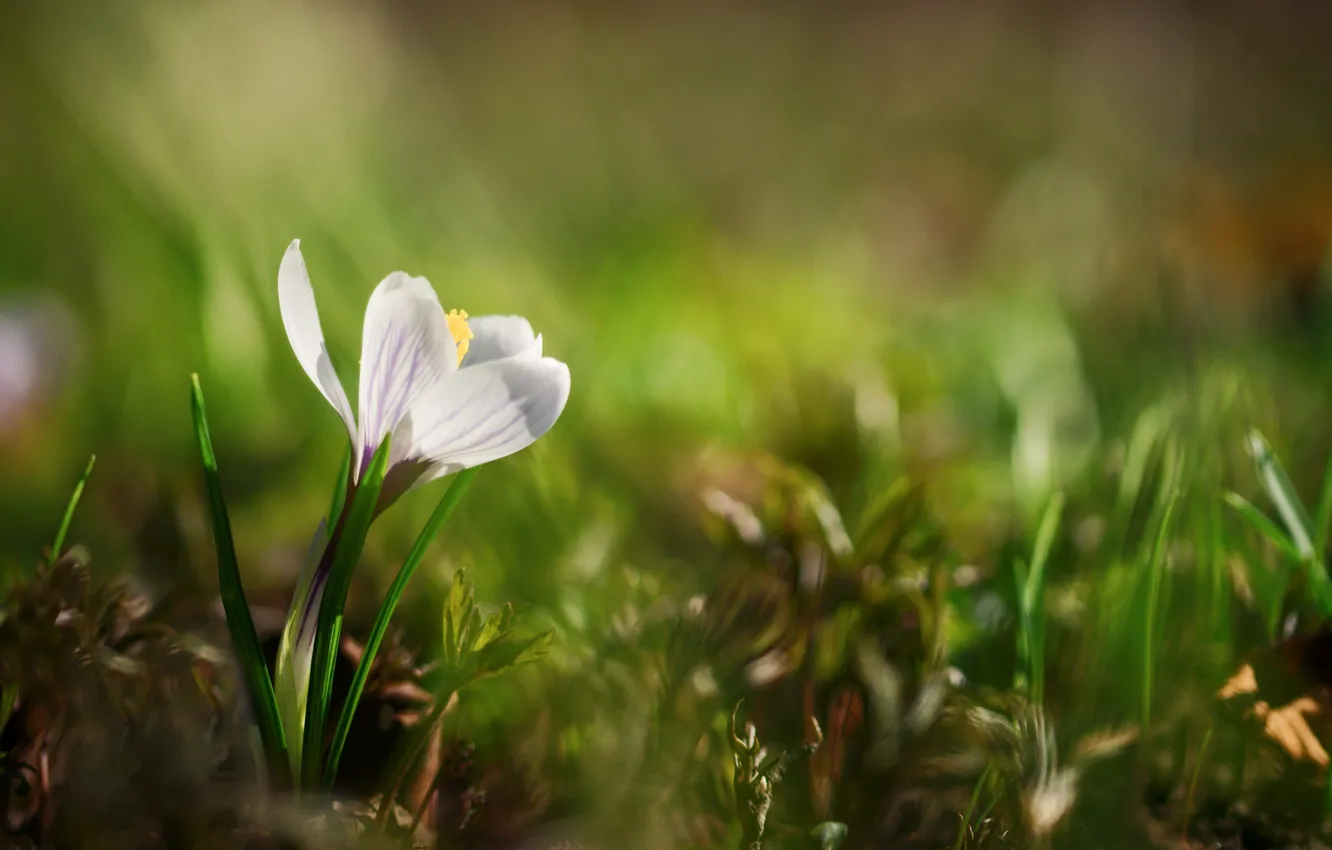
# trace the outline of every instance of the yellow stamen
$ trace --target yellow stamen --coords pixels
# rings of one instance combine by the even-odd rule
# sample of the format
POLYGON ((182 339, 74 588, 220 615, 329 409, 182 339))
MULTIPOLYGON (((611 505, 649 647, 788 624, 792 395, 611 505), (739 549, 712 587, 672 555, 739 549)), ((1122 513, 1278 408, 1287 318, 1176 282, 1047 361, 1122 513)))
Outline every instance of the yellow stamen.
POLYGON ((450 310, 446 317, 448 328, 456 344, 458 361, 460 365, 469 347, 470 341, 474 335, 467 323, 468 314, 465 310, 450 310))

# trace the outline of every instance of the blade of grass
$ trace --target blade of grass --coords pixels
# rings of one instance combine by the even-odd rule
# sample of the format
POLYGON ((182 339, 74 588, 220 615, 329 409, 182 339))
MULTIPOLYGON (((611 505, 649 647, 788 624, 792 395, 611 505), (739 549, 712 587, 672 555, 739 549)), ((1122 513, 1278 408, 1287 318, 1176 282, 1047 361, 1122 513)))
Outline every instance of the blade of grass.
POLYGON ((1256 429, 1249 432, 1248 449, 1256 464, 1260 480, 1282 519, 1291 540, 1299 554, 1299 560, 1311 559, 1316 555, 1310 531, 1311 524, 1300 499, 1278 459, 1271 451, 1266 439, 1256 429))
POLYGON ((348 442, 336 481, 330 506, 327 516, 331 524, 336 518, 340 516, 344 507, 351 477, 352 445, 348 442))
POLYGON ((962 850, 973 817, 979 804, 981 794, 985 787, 991 774, 993 767, 991 763, 987 762, 975 785, 965 813, 962 817, 957 836, 952 850, 962 850))
POLYGON ((1231 632, 1229 610, 1231 597, 1228 592, 1227 555, 1222 530, 1223 526, 1222 507, 1217 501, 1208 499, 1204 506, 1206 521, 1206 549, 1211 576, 1208 610, 1214 640, 1225 646, 1231 645, 1231 632))
POLYGON ((1062 515, 1066 499, 1062 493, 1055 493, 1050 499, 1039 525, 1034 545, 1030 566, 1019 572, 1021 617, 1024 645, 1033 702, 1040 704, 1043 698, 1044 648, 1043 598, 1046 567, 1062 515))
POLYGON ((1151 552, 1148 567, 1150 571, 1146 613, 1144 619, 1143 650, 1142 715, 1142 728, 1147 735, 1151 713, 1152 687, 1154 670, 1154 643, 1157 615, 1165 569, 1165 554, 1179 496, 1174 490, 1173 483, 1175 472, 1169 471, 1163 486, 1164 509, 1151 552))
POLYGON ((77 507, 96 460, 95 453, 90 458, 82 474, 75 485, 70 497, 60 525, 58 529, 50 551, 49 562, 53 563, 59 559, 62 550, 77 507))
POLYGON ((286 772, 286 745, 273 686, 246 599, 239 571, 231 529, 208 425, 203 395, 198 375, 192 377, 192 411, 210 505, 218 566, 219 588, 234 649, 237 655, 251 699, 254 713, 271 770, 286 772))
POLYGON ((1174 405, 1168 402, 1159 402, 1140 414, 1135 423, 1126 451, 1120 479, 1109 539, 1126 543, 1130 538, 1128 532, 1133 515, 1148 489, 1149 474, 1159 461, 1176 417, 1174 405))
POLYGON ((430 545, 462 499, 475 477, 477 470, 467 469, 457 474, 419 535, 389 590, 377 614, 344 704, 330 749, 324 775, 325 786, 330 788, 335 778, 346 739, 374 660, 399 601, 430 545))
POLYGON ((349 494, 351 501, 339 522, 325 555, 328 562, 326 584, 319 608, 303 746, 304 787, 317 789, 322 775, 324 734, 331 694, 333 668, 341 633, 342 617, 353 571, 360 556, 373 518, 388 466, 389 440, 385 439, 373 457, 371 463, 357 486, 349 494))
POLYGON ((1275 545, 1286 555, 1298 562, 1301 558, 1299 550, 1286 534, 1259 509, 1241 495, 1229 490, 1222 496, 1225 503, 1231 507, 1261 535, 1275 545))
MULTIPOLYGON (((1317 535, 1300 499, 1279 460, 1271 450, 1263 436, 1255 429, 1249 433, 1248 448, 1256 463, 1259 476, 1269 497, 1273 502, 1286 527, 1289 537, 1298 554, 1297 561, 1308 579, 1308 591, 1314 606, 1324 618, 1332 616, 1332 579, 1328 575, 1314 540, 1317 535)), ((1320 493, 1320 502, 1324 499, 1320 493)))
POLYGON ((1045 569, 1061 517, 1066 498, 1060 493, 1056 493, 1051 498, 1044 513, 1036 536, 1031 563, 1023 590, 1023 606, 1028 610, 1034 610, 1039 599, 1039 595, 1044 583, 1045 569))

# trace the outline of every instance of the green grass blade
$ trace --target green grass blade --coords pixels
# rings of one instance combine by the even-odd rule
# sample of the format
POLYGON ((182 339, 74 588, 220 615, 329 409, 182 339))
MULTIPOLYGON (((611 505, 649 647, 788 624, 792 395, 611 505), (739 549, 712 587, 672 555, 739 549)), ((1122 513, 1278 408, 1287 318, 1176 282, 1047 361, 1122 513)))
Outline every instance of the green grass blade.
POLYGON ((1315 558, 1315 549, 1310 529, 1312 525, 1304 509, 1303 504, 1279 461, 1260 432, 1255 429, 1249 432, 1248 449, 1256 464, 1259 478, 1285 525, 1291 541, 1296 547, 1299 560, 1315 558))
POLYGON ((1161 594, 1161 588, 1166 566, 1166 553, 1178 503, 1179 497, 1173 490, 1174 473, 1167 473, 1169 477, 1163 487, 1164 510, 1152 547, 1148 566, 1150 574, 1144 619, 1143 648, 1141 721, 1144 736, 1150 727, 1154 672, 1155 633, 1161 594))
POLYGON ((286 769, 286 745, 272 681, 269 675, 242 585, 227 511, 208 425, 203 395, 198 376, 194 373, 191 377, 193 417, 210 505, 218 565, 219 588, 231 637, 252 701, 254 713, 271 769, 282 772, 286 769))
MULTIPOLYGON (((1296 560, 1306 574, 1311 601, 1323 617, 1332 617, 1332 581, 1322 560, 1321 547, 1314 539, 1325 540, 1325 532, 1311 522, 1300 499, 1278 459, 1271 451, 1263 436, 1256 430, 1251 430, 1248 441, 1249 449, 1257 465, 1260 479, 1282 518, 1297 554, 1296 560)), ((1320 493, 1319 515, 1325 510, 1323 503, 1328 497, 1326 493, 1320 493)), ((1328 486, 1325 480, 1324 489, 1328 486)))
POLYGON ((1296 546, 1284 532, 1269 518, 1264 513, 1242 496, 1232 491, 1228 491, 1223 496, 1223 500, 1254 528, 1258 533, 1278 547, 1286 555, 1295 561, 1299 561, 1301 556, 1296 546))
POLYGON ((1065 505, 1065 496, 1056 492, 1050 499, 1039 525, 1029 566, 1018 565, 1016 569, 1019 587, 1022 653, 1027 663, 1028 684, 1033 701, 1039 705, 1043 698, 1044 646, 1043 598, 1046 568, 1065 505))
POLYGON ((75 512, 95 463, 96 457, 94 453, 90 458, 82 474, 78 480, 72 492, 50 551, 49 562, 53 563, 59 559, 75 512))
POLYGON ((466 469, 457 474, 419 535, 389 590, 377 614, 347 696, 332 742, 324 774, 325 787, 331 786, 336 775, 345 742, 373 663, 397 605, 434 539, 462 499, 476 475, 477 469, 466 469))
POLYGON ((329 559, 325 590, 320 605, 313 657, 303 748, 304 787, 317 788, 322 775, 324 735, 331 693, 333 669, 340 637, 342 617, 352 575, 371 525, 388 466, 389 442, 387 438, 376 452, 368 469, 350 495, 351 501, 335 529, 325 557, 329 559))
MULTIPOLYGON (((318 737, 307 737, 305 742, 308 746, 314 741, 322 742, 331 695, 333 672, 338 658, 344 618, 342 612, 330 618, 327 626, 321 623, 319 634, 327 636, 326 640, 315 642, 313 670, 323 669, 328 673, 317 680, 312 672, 309 694, 311 703, 317 703, 319 731, 318 737)), ((306 776, 307 789, 317 789, 318 767, 321 762, 322 744, 308 751, 303 769, 306 776)), ((310 716, 315 716, 313 710, 308 709, 307 724, 310 716)))
POLYGON ((1120 541, 1129 539, 1127 532, 1133 514, 1146 492, 1149 474, 1155 462, 1159 460, 1174 424, 1175 414, 1173 406, 1165 403, 1157 403, 1138 416, 1127 447, 1116 499, 1111 535, 1106 539, 1120 541))
POLYGON ((1044 584, 1045 569, 1062 514, 1065 498, 1062 493, 1056 493, 1051 498, 1043 515, 1034 546, 1030 568, 1027 573, 1022 600, 1023 607, 1029 611, 1034 611, 1044 584))
POLYGON ((342 514, 351 478, 352 444, 348 442, 336 481, 330 506, 327 516, 330 523, 342 514))
POLYGON ((968 832, 968 828, 971 824, 980 800, 980 796, 987 784, 993 768, 992 762, 987 762, 975 785, 966 810, 961 820, 958 833, 952 850, 963 850, 968 832))

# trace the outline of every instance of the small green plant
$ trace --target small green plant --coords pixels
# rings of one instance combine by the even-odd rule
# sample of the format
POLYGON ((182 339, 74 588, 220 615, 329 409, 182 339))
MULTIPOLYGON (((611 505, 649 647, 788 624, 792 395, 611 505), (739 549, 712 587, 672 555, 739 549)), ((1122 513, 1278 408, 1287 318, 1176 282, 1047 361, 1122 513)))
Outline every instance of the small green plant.
MULTIPOLYGON (((1268 540, 1303 572, 1307 583, 1309 601, 1322 618, 1332 617, 1332 579, 1328 576, 1326 562, 1329 528, 1332 524, 1332 462, 1328 466, 1324 474, 1315 520, 1311 518, 1279 460, 1262 434, 1255 429, 1250 431, 1246 445, 1254 461, 1257 474, 1266 494, 1276 509, 1281 521, 1280 526, 1237 492, 1229 491, 1224 495, 1225 501, 1263 537, 1268 540)), ((1274 591, 1274 610, 1278 611, 1285 586, 1284 580, 1274 591)))
MULTIPOLYGON (((440 666, 438 682, 434 689, 433 708, 404 747, 399 750, 389 771, 384 803, 379 810, 378 823, 381 830, 387 829, 393 806, 413 764, 419 759, 455 697, 476 682, 542 659, 547 655, 554 638, 554 630, 550 629, 531 636, 519 631, 517 618, 511 606, 506 606, 483 619, 474 599, 474 589, 460 570, 454 577, 444 609, 440 666)), ((412 816, 412 833, 423 814, 423 803, 412 816)), ((330 767, 335 770, 337 762, 330 762, 330 767)))

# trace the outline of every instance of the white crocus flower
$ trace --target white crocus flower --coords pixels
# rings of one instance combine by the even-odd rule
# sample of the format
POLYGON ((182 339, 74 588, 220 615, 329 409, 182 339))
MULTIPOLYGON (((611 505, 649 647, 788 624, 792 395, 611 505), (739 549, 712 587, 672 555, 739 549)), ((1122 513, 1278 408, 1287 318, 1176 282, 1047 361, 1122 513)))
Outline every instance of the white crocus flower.
POLYGON ((569 395, 570 377, 566 364, 542 355, 542 340, 523 317, 483 316, 469 319, 464 311, 445 314, 428 280, 395 271, 382 281, 370 297, 364 321, 357 419, 330 359, 298 239, 289 246, 279 269, 279 298, 282 317, 292 347, 303 368, 342 419, 354 447, 353 484, 359 479, 385 437, 392 435, 389 466, 381 507, 412 487, 451 473, 501 458, 527 447, 550 429, 562 411, 569 395))
MULTIPOLYGON (((566 364, 542 355, 542 342, 525 319, 515 316, 485 316, 469 319, 464 311, 444 312, 428 280, 396 271, 384 279, 370 296, 364 322, 357 419, 329 357, 306 267, 297 240, 291 243, 280 265, 278 279, 280 309, 288 337, 299 362, 344 423, 353 447, 352 486, 359 482, 384 438, 391 436, 389 467, 378 505, 380 511, 410 488, 461 470, 499 459, 525 448, 550 429, 563 410, 569 394, 570 378, 566 364)), ((301 746, 318 612, 331 563, 327 549, 335 516, 319 527, 311 545, 282 638, 275 685, 288 741, 294 776, 299 776, 301 746)))

